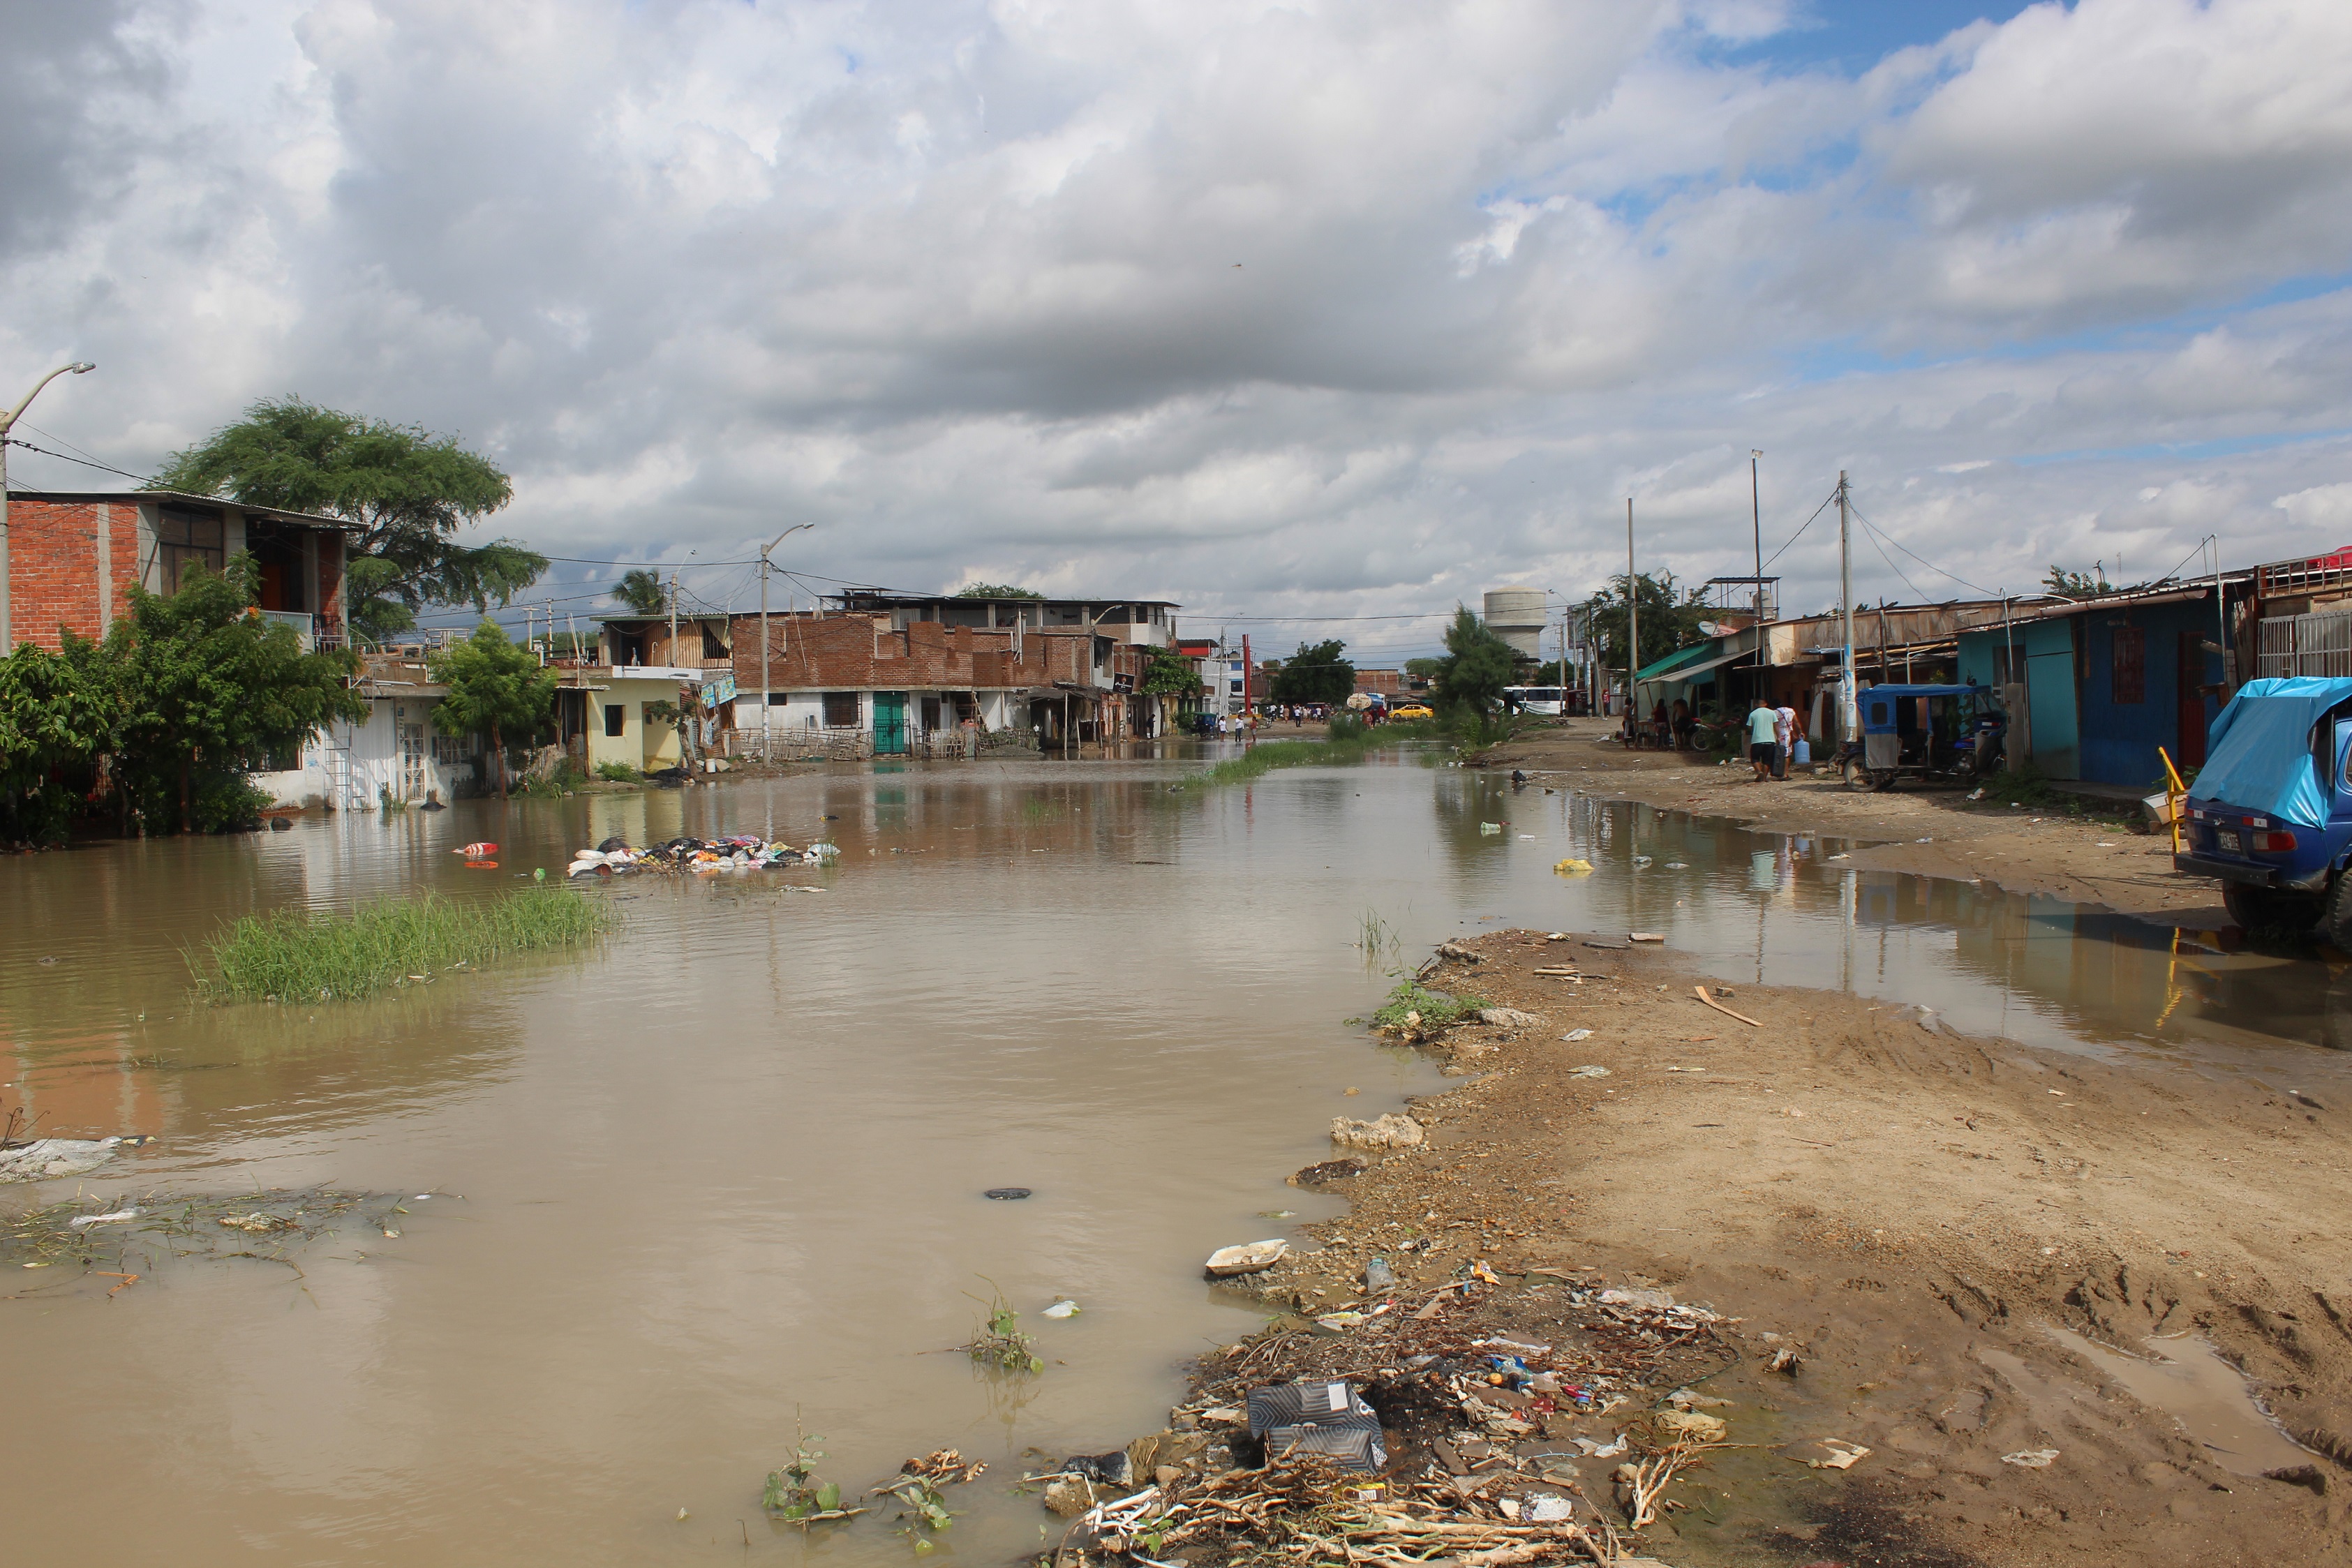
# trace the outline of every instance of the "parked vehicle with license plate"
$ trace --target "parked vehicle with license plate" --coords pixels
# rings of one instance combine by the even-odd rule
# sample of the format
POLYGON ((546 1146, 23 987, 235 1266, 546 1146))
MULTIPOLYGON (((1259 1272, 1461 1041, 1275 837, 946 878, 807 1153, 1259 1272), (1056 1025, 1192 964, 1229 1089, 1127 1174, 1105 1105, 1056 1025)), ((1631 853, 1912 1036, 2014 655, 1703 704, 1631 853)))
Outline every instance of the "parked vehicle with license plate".
POLYGON ((2320 927, 2337 946, 2352 951, 2352 880, 2344 873, 2352 855, 2352 678, 2294 677, 2252 680, 2241 688, 2210 727, 2208 760, 2190 786, 2181 815, 2182 848, 2175 856, 2176 870, 2219 880, 2225 905, 2235 923, 2248 929, 2320 927))

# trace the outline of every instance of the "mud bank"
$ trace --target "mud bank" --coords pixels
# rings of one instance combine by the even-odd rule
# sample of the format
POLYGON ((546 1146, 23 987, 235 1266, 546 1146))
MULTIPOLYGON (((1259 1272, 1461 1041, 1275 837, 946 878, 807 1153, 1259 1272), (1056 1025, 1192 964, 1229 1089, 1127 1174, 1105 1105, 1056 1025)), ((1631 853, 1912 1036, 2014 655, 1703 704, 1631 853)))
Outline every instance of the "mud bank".
MULTIPOLYGON (((1414 1039, 1467 1081, 1406 1107, 1426 1132, 1422 1146, 1370 1155, 1360 1175, 1304 1178, 1354 1201, 1350 1213, 1310 1230, 1306 1250, 1251 1282, 1267 1301, 1309 1318, 1390 1297, 1411 1312, 1446 1286, 1470 1281, 1445 1324, 1465 1344, 1499 1329, 1626 1372, 1628 1404, 1601 1420, 1562 1407, 1512 1459, 1578 1477, 1606 1516, 1615 1458, 1577 1458, 1576 1435, 1601 1438, 1697 1377, 1732 1443, 1675 1484, 1682 1508, 1625 1544, 1675 1563, 2348 1563, 2345 1485, 2352 1480, 2352 1245, 2332 1221, 2352 1196, 2344 1123, 2352 1079, 2333 1058, 2281 1054, 2278 1071, 2203 1070, 2179 1061, 2090 1061, 1950 1033, 1931 1015, 1815 990, 1746 986, 1711 991, 1668 950, 1509 930, 1455 945, 1427 984, 1527 1015, 1503 1025, 1466 1023, 1414 1039), (1600 1291, 1661 1289, 1722 1319, 1645 1373, 1600 1291), (2127 1391, 2162 1389, 2158 1354, 2193 1373, 2202 1339, 2248 1379, 2172 1403, 2193 1425, 2127 1391), (1826 1437, 1872 1450, 1848 1470, 1807 1468, 1826 1437), (1397 1276, 1391 1292, 1368 1292, 1360 1281, 1375 1256, 1397 1276), (2301 1453, 2259 1416, 2255 1398, 2311 1451, 2301 1453), (2004 1458, 2055 1449, 2041 1467, 2004 1458)), ((1297 1370, 1379 1383, 1402 1348, 1386 1318, 1244 1347, 1203 1364, 1200 1396, 1221 1398, 1244 1357, 1260 1381, 1297 1370)), ((1429 1448, 1404 1444, 1392 1473, 1442 1475, 1429 1448)))
POLYGON ((1985 802, 1969 802, 1962 790, 1907 786, 1880 793, 1854 793, 1835 779, 1799 771, 1787 780, 1757 783, 1743 762, 1722 766, 1696 754, 1628 750, 1606 739, 1613 720, 1580 719, 1521 737, 1479 759, 1485 768, 1525 771, 1533 784, 1729 819, 1755 830, 1822 833, 1859 840, 1850 867, 1983 881, 2014 893, 2050 895, 2132 914, 2161 915, 2169 923, 2210 929, 2230 925, 2212 881, 2173 872, 2169 835, 2137 831, 2125 805, 2068 801, 2011 809, 1997 782, 1985 802))

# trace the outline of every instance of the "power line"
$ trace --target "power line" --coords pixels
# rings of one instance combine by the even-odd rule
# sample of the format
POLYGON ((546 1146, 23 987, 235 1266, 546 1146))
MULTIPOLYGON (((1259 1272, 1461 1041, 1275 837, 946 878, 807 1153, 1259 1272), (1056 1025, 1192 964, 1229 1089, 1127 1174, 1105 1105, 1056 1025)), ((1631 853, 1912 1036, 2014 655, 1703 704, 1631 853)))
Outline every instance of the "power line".
POLYGON ((1927 601, 1927 596, 1912 582, 1893 561, 1878 540, 1877 530, 1869 527, 1865 521, 1866 536, 1873 541, 1874 548, 1896 576, 1905 582, 1916 598, 1923 602, 1927 601))
POLYGON ((14 436, 5 438, 6 444, 61 460, 103 470, 152 486, 154 482, 150 476, 134 474, 95 460, 73 456, 64 453, 55 452, 14 436))
POLYGON ((1779 559, 1780 555, 1794 544, 1835 498, 1836 493, 1834 488, 1804 524, 1769 558, 1763 564, 1769 566, 1779 559))
MULTIPOLYGON (((1885 536, 1888 543, 1925 567, 1989 598, 2002 597, 1995 591, 1986 589, 1942 568, 1918 555, 1890 536, 1885 536)), ((1854 516, 1861 519, 1874 538, 1880 535, 1879 528, 1864 515, 1857 506, 1853 506, 1849 497, 1849 506, 1854 516)), ((1925 599, 1924 593, 1912 584, 1914 593, 1925 599)), ((1910 580, 1905 577, 1907 585, 1910 580)), ((1898 569, 1897 575, 1902 576, 1898 569)), ((1883 549, 1880 553, 1884 556, 1883 549)))

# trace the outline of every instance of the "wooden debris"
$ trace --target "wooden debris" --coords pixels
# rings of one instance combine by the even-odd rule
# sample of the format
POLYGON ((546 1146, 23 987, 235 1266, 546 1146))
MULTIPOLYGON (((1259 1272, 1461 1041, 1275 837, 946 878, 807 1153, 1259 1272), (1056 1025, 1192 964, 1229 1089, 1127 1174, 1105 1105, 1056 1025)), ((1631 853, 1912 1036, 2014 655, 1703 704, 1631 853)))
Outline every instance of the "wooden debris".
POLYGON ((1715 999, 1704 984, 1694 987, 1696 997, 1706 1005, 1717 1011, 1752 1027, 1763 1027, 1759 1021, 1728 1008, 1715 999))

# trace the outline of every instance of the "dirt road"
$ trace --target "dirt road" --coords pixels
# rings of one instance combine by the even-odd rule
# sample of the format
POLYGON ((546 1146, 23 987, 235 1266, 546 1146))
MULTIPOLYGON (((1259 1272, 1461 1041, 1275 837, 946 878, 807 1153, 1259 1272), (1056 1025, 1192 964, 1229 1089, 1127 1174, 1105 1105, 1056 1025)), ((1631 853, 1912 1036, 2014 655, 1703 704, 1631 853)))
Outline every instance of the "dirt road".
POLYGON ((2352 1245, 2336 1220, 2352 1204, 2352 1071, 2317 1055, 2274 1072, 2219 1073, 2179 1062, 2100 1062, 1949 1034, 1934 1018, 1826 992, 1742 986, 1703 1003, 1673 952, 1512 931, 1463 944, 1479 961, 1447 960, 1429 984, 1533 1016, 1507 1026, 1463 1025, 1420 1042, 1470 1081, 1410 1108, 1430 1140, 1333 1185, 1355 1207, 1322 1229, 1322 1248, 1267 1281, 1269 1295, 1316 1310, 1364 1295, 1355 1280, 1376 1253, 1395 1267, 1401 1301, 1486 1260, 1510 1290, 1559 1278, 1663 1288, 1738 1318, 1747 1359, 1709 1384, 1735 1442, 1646 1548, 1674 1563, 2173 1564, 2348 1563, 2345 1484, 2351 1479, 2352 1245), (1779 1447, 1830 1437, 1872 1450, 1848 1471, 1806 1469, 1779 1447), (2209 1358, 2194 1388, 2200 1337, 2240 1368, 2306 1452, 2263 1422, 2232 1374, 2209 1358), (2165 1397, 2200 1423, 2194 1433, 2117 1381, 2145 1376, 2181 1385, 2165 1397), (2138 1360, 2165 1334, 2175 1372, 2138 1360), (1798 1354, 1793 1375, 1764 1370, 1779 1349, 1798 1354))
POLYGON ((1853 852, 1852 867, 1981 880, 2014 892, 2050 894, 2204 929, 2227 925, 2215 883, 2173 872, 2168 835, 2141 832, 2123 807, 2062 801, 2011 810, 1998 789, 1983 802, 1969 802, 1961 790, 1905 787, 1866 795, 1846 789, 1838 779, 1800 772, 1789 780, 1756 783, 1745 764, 1719 765, 1696 754, 1627 750, 1605 739, 1614 721, 1581 718, 1521 737, 1481 758, 1486 768, 1526 771, 1538 783, 1735 820, 1757 828, 1849 836, 1868 842, 1853 852))

